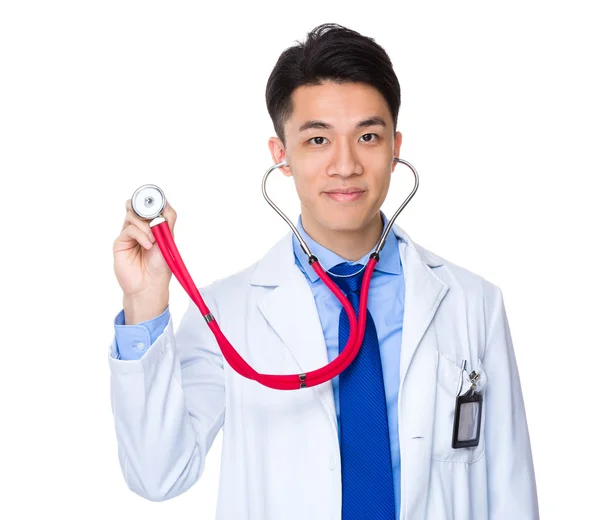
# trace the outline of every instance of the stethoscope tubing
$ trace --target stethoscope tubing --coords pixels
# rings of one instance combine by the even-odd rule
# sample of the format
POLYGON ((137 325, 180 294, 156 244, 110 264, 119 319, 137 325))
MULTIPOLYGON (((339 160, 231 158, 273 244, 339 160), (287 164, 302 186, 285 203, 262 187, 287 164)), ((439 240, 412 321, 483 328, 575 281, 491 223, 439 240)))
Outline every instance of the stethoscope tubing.
MULTIPOLYGON (((262 374, 253 369, 239 354, 224 335, 217 322, 202 298, 178 250, 166 219, 159 214, 150 224, 157 243, 168 266, 186 292, 198 307, 208 326, 212 332, 224 357, 233 370, 242 376, 256 381, 263 385, 273 389, 290 390, 315 386, 333 379, 350 365, 360 350, 365 333, 368 297, 370 283, 376 264, 379 260, 379 254, 395 220, 399 214, 414 195, 418 187, 418 174, 411 164, 394 156, 394 161, 404 163, 412 170, 415 177, 415 185, 411 193, 391 218, 366 266, 361 286, 358 316, 357 320, 353 307, 345 295, 320 264, 316 256, 312 255, 308 246, 287 216, 271 201, 266 192, 266 181, 269 174, 275 169, 287 164, 285 161, 271 166, 264 175, 263 184, 263 194, 267 201, 288 224, 298 239, 304 252, 309 256, 309 262, 315 272, 341 303, 348 317, 350 328, 349 337, 346 344, 337 357, 325 366, 310 372, 295 374, 262 374)), ((157 190, 164 207, 165 199, 161 189, 152 185, 144 185, 135 191, 149 188, 157 190)), ((134 211, 145 219, 136 209, 134 204, 134 211)))
MULTIPOLYGON (((366 320, 367 295, 372 274, 376 261, 372 257, 367 265, 360 292, 366 296, 360 300, 359 319, 357 323, 353 308, 344 294, 325 272, 316 260, 312 263, 313 268, 342 304, 349 317, 350 329, 349 338, 341 354, 329 364, 317 370, 303 374, 280 375, 276 374, 262 374, 255 371, 237 352, 224 335, 214 317, 207 324, 213 333, 226 360, 235 371, 244 377, 255 380, 265 386, 276 389, 289 390, 318 385, 330 380, 350 365, 358 352, 364 336, 366 320), (300 375, 304 375, 306 379, 300 379, 300 375), (305 385, 299 386, 303 381, 305 385)), ((160 249, 170 269, 204 316, 211 314, 196 286, 193 282, 176 246, 167 222, 164 221, 153 226, 153 232, 160 249)))

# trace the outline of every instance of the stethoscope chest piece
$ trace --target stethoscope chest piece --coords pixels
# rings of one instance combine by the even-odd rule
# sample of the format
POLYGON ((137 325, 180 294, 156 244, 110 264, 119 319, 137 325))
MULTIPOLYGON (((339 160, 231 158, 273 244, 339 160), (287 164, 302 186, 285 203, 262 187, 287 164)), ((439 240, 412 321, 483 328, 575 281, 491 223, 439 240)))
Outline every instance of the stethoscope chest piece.
POLYGON ((166 198, 163 191, 158 186, 151 184, 145 184, 136 189, 131 198, 131 205, 133 210, 140 218, 147 219, 153 219, 158 216, 159 216, 166 206, 166 198))

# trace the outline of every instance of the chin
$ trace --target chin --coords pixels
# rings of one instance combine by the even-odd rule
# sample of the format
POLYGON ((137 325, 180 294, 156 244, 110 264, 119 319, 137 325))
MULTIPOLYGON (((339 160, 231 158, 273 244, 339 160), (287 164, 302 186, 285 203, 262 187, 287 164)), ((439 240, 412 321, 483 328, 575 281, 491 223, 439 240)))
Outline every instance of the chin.
POLYGON ((330 212, 321 221, 327 229, 337 231, 354 231, 360 229, 364 224, 364 216, 362 212, 352 211, 348 209, 339 211, 334 214, 330 212))

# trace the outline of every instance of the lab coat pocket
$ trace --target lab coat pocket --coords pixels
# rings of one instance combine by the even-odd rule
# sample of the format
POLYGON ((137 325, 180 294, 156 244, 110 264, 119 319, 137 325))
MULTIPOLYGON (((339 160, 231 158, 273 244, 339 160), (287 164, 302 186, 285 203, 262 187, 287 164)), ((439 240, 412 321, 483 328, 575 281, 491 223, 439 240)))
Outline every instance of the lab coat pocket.
POLYGON ((484 438, 486 410, 485 388, 487 384, 487 379, 482 362, 478 358, 476 367, 472 367, 468 360, 464 372, 461 368, 460 364, 438 350, 437 384, 434 423, 433 459, 448 462, 463 462, 472 463, 481 458, 485 450, 484 438), (452 448, 452 438, 456 401, 457 393, 461 376, 463 381, 461 395, 466 394, 472 385, 468 375, 474 370, 479 376, 475 390, 483 395, 480 437, 478 446, 459 448, 452 448))

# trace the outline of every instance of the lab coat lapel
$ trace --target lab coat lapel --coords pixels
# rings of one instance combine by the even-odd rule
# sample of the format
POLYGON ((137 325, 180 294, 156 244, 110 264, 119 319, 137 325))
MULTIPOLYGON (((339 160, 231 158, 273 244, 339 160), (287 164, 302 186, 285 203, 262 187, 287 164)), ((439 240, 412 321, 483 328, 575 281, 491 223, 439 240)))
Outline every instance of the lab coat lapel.
POLYGON ((449 289, 448 285, 439 279, 430 269, 444 264, 441 258, 431 253, 412 241, 406 232, 394 223, 393 228, 396 235, 407 241, 405 246, 399 242, 401 259, 405 281, 405 300, 400 365, 400 374, 401 388, 410 364, 427 328, 433 319, 439 305, 449 289))
MULTIPOLYGON (((327 349, 315 301, 309 284, 304 275, 296 266, 293 252, 292 233, 288 232, 261 260, 254 271, 251 281, 251 285, 274 286, 273 290, 269 292, 259 301, 258 306, 265 319, 289 350, 296 363, 296 373, 310 372, 328 364, 327 349)), ((297 391, 310 391, 315 393, 326 411, 336 442, 338 434, 332 383, 328 381, 323 384, 297 391)), ((289 373, 295 373, 292 369, 289 373)))

